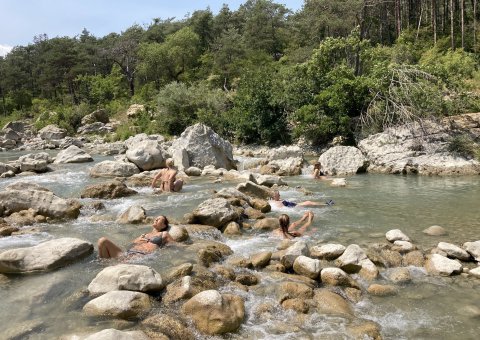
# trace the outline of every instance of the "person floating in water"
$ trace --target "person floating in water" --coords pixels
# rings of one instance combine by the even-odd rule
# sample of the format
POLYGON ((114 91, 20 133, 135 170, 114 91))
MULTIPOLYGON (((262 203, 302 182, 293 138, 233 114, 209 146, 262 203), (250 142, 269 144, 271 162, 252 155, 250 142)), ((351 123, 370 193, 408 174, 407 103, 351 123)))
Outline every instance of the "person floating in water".
POLYGON ((279 222, 280 228, 273 231, 272 233, 273 235, 282 237, 286 239, 290 239, 302 236, 313 221, 314 215, 311 211, 307 211, 300 220, 297 221, 290 224, 290 219, 288 215, 284 214, 280 215, 279 222))
POLYGON ((314 165, 313 174, 313 178, 316 179, 327 179, 327 177, 325 173, 321 170, 321 164, 320 162, 316 162, 314 165))
POLYGON ((174 166, 174 162, 172 158, 168 158, 166 161, 167 168, 161 169, 152 181, 151 186, 153 188, 155 188, 156 182, 160 179, 160 186, 159 190, 162 192, 179 192, 183 187, 184 182, 180 179, 176 179, 177 170, 174 166))
POLYGON ((307 206, 330 206, 334 204, 335 203, 333 200, 329 200, 325 203, 312 201, 306 201, 298 203, 286 200, 282 200, 280 197, 280 194, 278 190, 275 190, 273 194, 272 201, 271 199, 270 203, 278 208, 280 208, 284 206, 286 207, 307 206))
POLYGON ((144 255, 152 253, 159 248, 169 243, 175 242, 168 231, 170 228, 168 220, 165 216, 161 215, 154 220, 152 225, 153 229, 150 233, 144 234, 134 240, 133 241, 133 246, 128 250, 124 252, 120 247, 104 236, 97 241, 99 258, 116 258, 121 256, 140 255, 144 255))

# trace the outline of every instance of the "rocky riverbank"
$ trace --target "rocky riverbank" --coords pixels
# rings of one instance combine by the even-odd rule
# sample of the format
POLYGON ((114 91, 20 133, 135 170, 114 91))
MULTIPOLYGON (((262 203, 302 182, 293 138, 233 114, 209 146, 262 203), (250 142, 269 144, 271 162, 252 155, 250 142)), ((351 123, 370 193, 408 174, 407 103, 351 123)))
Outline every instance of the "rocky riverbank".
MULTIPOLYGON (((46 188, 26 182, 9 186, 0 195, 1 235, 14 235, 25 218, 30 224, 61 219, 75 219, 82 213, 94 219, 100 217, 92 212, 105 208, 94 199, 110 199, 142 194, 128 186, 140 187, 149 185, 158 168, 163 167, 166 158, 173 157, 181 169, 180 176, 208 176, 231 184, 200 203, 172 228, 171 234, 185 251, 195 254, 194 260, 182 263, 163 276, 147 265, 105 263, 105 267, 70 303, 81 308, 83 318, 125 320, 127 327, 103 330, 97 333, 65 334, 64 339, 91 339, 121 337, 127 339, 191 339, 230 333, 241 336, 247 314, 267 321, 277 309, 288 310, 295 315, 295 326, 299 330, 307 326, 309 314, 336 316, 345 326, 344 334, 353 338, 382 338, 382 325, 363 318, 355 310, 367 297, 387 298, 409 287, 414 272, 420 270, 439 280, 455 277, 472 286, 479 283, 480 240, 465 240, 460 244, 439 241, 436 247, 430 248, 417 243, 398 229, 387 231, 384 242, 372 242, 367 246, 326 242, 310 242, 308 238, 279 241, 275 251, 253 252, 247 256, 240 256, 230 247, 221 241, 221 236, 241 238, 248 232, 268 233, 278 227, 278 219, 264 216, 272 209, 267 199, 272 195, 272 187, 288 186, 287 180, 280 176, 300 174, 306 163, 301 149, 295 146, 260 150, 236 149, 245 159, 242 169, 236 169, 232 146, 205 126, 197 125, 190 128, 174 142, 165 142, 161 136, 138 135, 124 143, 116 160, 98 163, 89 170, 92 177, 112 178, 105 182, 86 187, 77 200, 60 198, 46 188), (267 298, 265 303, 252 306, 247 300, 244 292, 253 292, 267 298), (263 281, 271 283, 266 290, 263 281)), ((93 245, 81 239, 68 237, 53 239, 35 246, 11 249, 0 253, 0 271, 3 285, 20 273, 44 272, 47 277, 53 271, 92 255, 93 245)), ((331 174, 353 174, 370 169, 371 165, 360 150, 337 146, 321 156, 320 160, 331 174)), ((6 165, 16 174, 35 174, 30 170, 21 171, 23 165, 38 162, 45 166, 41 171, 55 171, 55 165, 64 159, 77 159, 83 163, 91 160, 76 147, 71 146, 53 160, 48 154, 33 154, 6 165)), ((143 207, 133 205, 112 219, 110 223, 150 223, 143 207)), ((438 226, 433 226, 423 232, 433 238, 449 232, 438 226)), ((30 332, 12 326, 8 337, 29 337, 30 332)), ((472 310, 472 317, 479 317, 480 310, 472 310)), ((33 334, 41 327, 30 327, 33 334)), ((168 247, 158 252, 169 252, 168 247)))

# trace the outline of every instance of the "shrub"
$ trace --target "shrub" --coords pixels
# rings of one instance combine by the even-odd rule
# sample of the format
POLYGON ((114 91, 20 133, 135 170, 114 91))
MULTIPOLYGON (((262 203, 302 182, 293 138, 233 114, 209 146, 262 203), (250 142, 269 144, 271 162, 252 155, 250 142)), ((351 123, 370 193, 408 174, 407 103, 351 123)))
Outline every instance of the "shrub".
POLYGON ((476 144, 474 140, 470 136, 465 134, 461 134, 453 137, 449 142, 448 146, 448 150, 451 152, 466 158, 469 159, 475 158, 479 159, 480 153, 480 146, 476 144))

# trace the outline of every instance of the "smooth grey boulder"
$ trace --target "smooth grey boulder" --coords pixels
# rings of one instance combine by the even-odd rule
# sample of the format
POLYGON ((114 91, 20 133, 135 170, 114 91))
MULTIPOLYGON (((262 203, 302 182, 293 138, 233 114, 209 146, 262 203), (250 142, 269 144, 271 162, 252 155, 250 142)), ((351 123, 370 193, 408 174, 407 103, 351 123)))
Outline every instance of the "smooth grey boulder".
POLYGON ((13 186, 10 186, 0 192, 0 216, 7 216, 13 213, 32 208, 38 214, 49 217, 61 219, 66 218, 77 218, 80 212, 81 205, 78 201, 70 199, 66 200, 57 196, 52 192, 47 189, 38 186, 20 182, 13 186))
POLYGON ((426 270, 431 274, 444 276, 448 276, 456 274, 460 274, 462 271, 462 266, 458 261, 449 259, 448 258, 438 254, 432 254, 427 260, 425 264, 426 270))
POLYGON ((358 290, 359 286, 346 272, 339 268, 331 267, 333 268, 325 268, 321 270, 320 277, 322 283, 333 286, 339 286, 357 288, 358 290))
POLYGON ((227 200, 223 198, 212 198, 214 199, 209 199, 201 203, 193 212, 194 219, 196 223, 213 226, 219 228, 231 221, 238 219, 238 214, 235 209, 231 206, 227 200))
POLYGON ((137 224, 142 223, 145 221, 146 217, 146 213, 144 208, 140 206, 136 205, 132 206, 130 206, 127 210, 121 213, 118 217, 116 221, 119 223, 124 224, 137 224))
POLYGON ((86 337, 76 337, 75 340, 151 340, 143 331, 122 331, 114 329, 106 329, 99 332, 97 332, 86 337))
POLYGON ((399 241, 406 241, 411 242, 410 238, 401 231, 402 230, 397 229, 393 229, 393 230, 388 231, 385 236, 388 241, 394 243, 392 242, 399 241))
POLYGON ((151 309, 151 304, 149 296, 145 293, 129 291, 110 291, 90 301, 83 307, 83 311, 88 315, 93 316, 103 316, 120 318, 125 319, 136 318, 147 312, 151 309))
POLYGON ((245 317, 245 308, 243 299, 237 295, 227 294, 221 294, 215 290, 207 290, 197 294, 184 304, 182 308, 182 313, 192 319, 195 325, 201 332, 212 335, 222 334, 235 331, 240 327, 245 317))
POLYGON ((40 130, 38 134, 41 139, 44 140, 58 140, 62 139, 67 136, 67 131, 53 124, 46 126, 40 130))
POLYGON ((299 256, 308 256, 310 255, 308 247, 306 243, 302 241, 297 241, 291 246, 287 248, 285 252, 281 257, 280 259, 282 264, 288 269, 292 268, 295 261, 299 256))
POLYGON ((324 245, 311 247, 310 250, 311 257, 316 258, 329 260, 333 260, 337 258, 342 255, 346 248, 342 245, 338 244, 326 244, 324 245))
POLYGON ((319 157, 319 161, 322 165, 322 168, 325 173, 331 175, 350 175, 365 172, 368 166, 368 161, 358 148, 349 146, 337 146, 329 149, 319 157))
POLYGON ((437 225, 433 225, 424 230, 423 231, 424 234, 431 236, 442 236, 447 235, 447 231, 442 227, 437 225))
POLYGON ((126 162, 106 160, 97 164, 91 168, 90 173, 91 177, 129 177, 140 172, 138 167, 135 164, 126 162))
POLYGON ((60 151, 57 155, 54 162, 55 164, 70 163, 78 163, 89 162, 93 161, 93 158, 87 153, 78 147, 74 145, 72 145, 67 148, 63 150, 60 151))
POLYGON ((454 258, 458 259, 462 261, 466 261, 470 260, 471 257, 469 253, 463 249, 453 244, 445 242, 439 242, 437 246, 437 248, 441 250, 446 253, 449 258, 454 258))
POLYGON ((318 279, 321 269, 320 260, 309 258, 311 257, 303 256, 298 256, 295 260, 293 264, 293 269, 296 274, 301 275, 308 277, 312 279, 318 279))
POLYGON ((236 188, 239 191, 246 195, 264 199, 270 199, 273 195, 273 191, 269 188, 264 186, 258 185, 250 181, 247 182, 238 184, 236 188))
POLYGON ((180 137, 173 141, 170 151, 174 158, 175 164, 181 164, 186 168, 193 166, 203 168, 209 165, 213 165, 217 168, 224 168, 228 170, 236 168, 233 156, 233 149, 231 144, 223 139, 208 126, 199 123, 189 127, 182 133, 180 137), (183 152, 178 153, 179 150, 185 150, 188 156, 188 166, 184 158, 185 156, 183 152), (174 155, 174 151, 177 150, 174 155))
POLYGON ((355 244, 350 244, 345 250, 341 256, 335 261, 336 265, 348 273, 354 273, 360 271, 362 268, 362 261, 368 259, 366 253, 362 248, 355 244))
POLYGON ((100 272, 97 275, 88 286, 89 293, 93 295, 103 294, 111 291, 122 290, 126 290, 142 292, 154 292, 161 291, 164 287, 161 275, 153 269, 147 266, 142 265, 124 264, 118 264, 120 265, 111 266, 104 269, 100 272))
MULTIPOLYGON (((304 164, 304 159, 300 157, 292 157, 294 158, 278 159, 273 160, 268 163, 268 167, 272 167, 277 170, 275 170, 275 174, 281 176, 293 176, 300 175, 304 164)), ((264 173, 264 175, 270 175, 268 174, 264 173)))
POLYGON ((157 169, 166 166, 165 161, 167 157, 163 153, 163 151, 158 142, 153 140, 144 140, 135 144, 128 148, 126 152, 126 156, 128 160, 136 165, 140 169, 145 171, 157 169))
POLYGON ((93 252, 93 245, 89 242, 74 238, 61 238, 44 242, 32 247, 11 249, 0 253, 0 273, 20 273, 51 270, 59 268, 79 260, 87 256, 93 252))
POLYGON ((480 240, 472 242, 465 242, 463 245, 464 249, 469 253, 470 253, 475 260, 475 261, 480 262, 480 240))

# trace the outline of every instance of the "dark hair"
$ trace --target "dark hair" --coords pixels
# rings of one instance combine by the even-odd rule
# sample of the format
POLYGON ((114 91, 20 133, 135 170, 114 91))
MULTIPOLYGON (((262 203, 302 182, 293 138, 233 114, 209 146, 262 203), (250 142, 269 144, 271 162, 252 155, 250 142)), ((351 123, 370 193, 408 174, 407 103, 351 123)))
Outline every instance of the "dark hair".
POLYGON ((156 218, 158 219, 159 217, 163 217, 165 224, 166 225, 165 230, 168 230, 170 227, 168 219, 165 215, 160 215, 156 218))
POLYGON ((314 169, 320 169, 321 167, 321 163, 320 162, 316 162, 314 165, 314 169))
POLYGON ((288 236, 295 237, 301 236, 298 233, 294 232, 289 232, 288 229, 290 225, 290 220, 288 215, 284 214, 281 214, 279 218, 279 224, 283 235, 288 238, 288 236))

